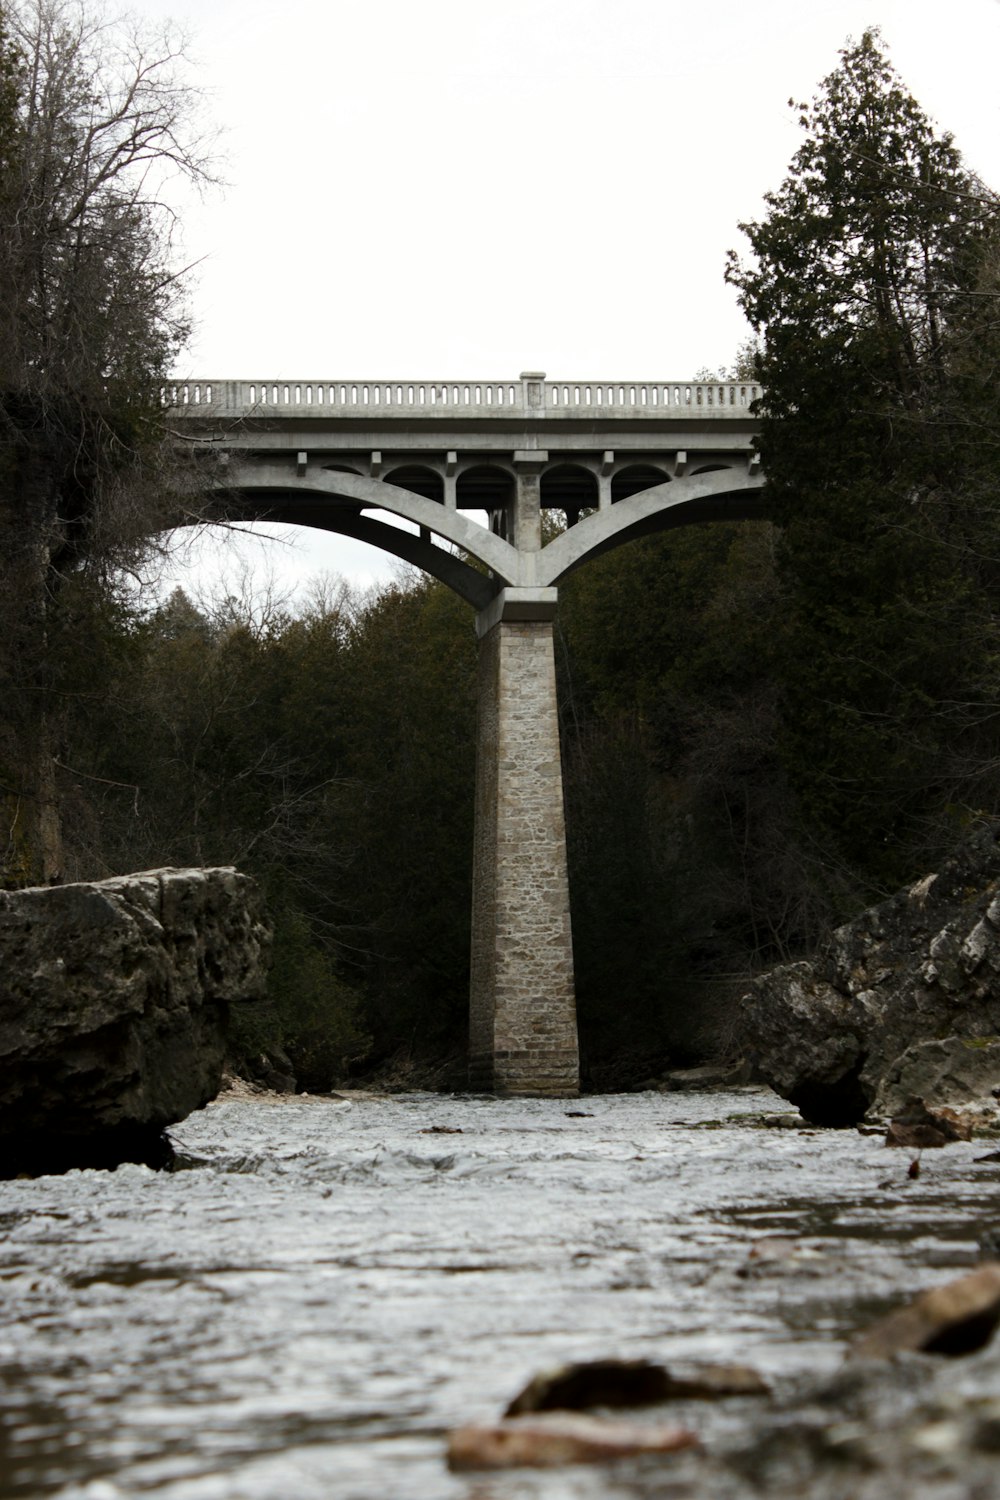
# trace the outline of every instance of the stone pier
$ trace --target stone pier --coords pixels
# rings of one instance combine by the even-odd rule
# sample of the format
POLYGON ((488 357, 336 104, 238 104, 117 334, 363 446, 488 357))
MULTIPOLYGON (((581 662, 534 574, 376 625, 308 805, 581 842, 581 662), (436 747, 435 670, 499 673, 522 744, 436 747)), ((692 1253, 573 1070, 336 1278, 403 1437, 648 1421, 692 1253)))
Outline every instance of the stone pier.
POLYGON ((506 1095, 574 1096, 580 1087, 565 830, 553 646, 556 589, 507 588, 479 617, 480 672, 471 963, 470 1084, 475 1088, 506 1095))

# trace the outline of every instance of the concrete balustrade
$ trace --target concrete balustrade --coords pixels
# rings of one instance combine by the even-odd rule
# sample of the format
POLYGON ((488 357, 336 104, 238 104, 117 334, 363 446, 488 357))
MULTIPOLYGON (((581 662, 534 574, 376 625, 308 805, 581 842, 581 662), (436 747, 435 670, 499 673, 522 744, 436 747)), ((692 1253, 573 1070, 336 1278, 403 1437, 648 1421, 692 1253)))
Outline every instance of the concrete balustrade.
POLYGON ((162 387, 161 400, 170 408, 201 407, 225 417, 240 418, 296 412, 319 415, 356 417, 360 411, 439 417, 446 413, 464 413, 477 416, 575 415, 597 411, 661 420, 673 413, 686 418, 695 410, 746 417, 751 404, 763 395, 755 383, 726 381, 552 381, 523 375, 518 381, 360 380, 193 380, 172 382, 162 387))

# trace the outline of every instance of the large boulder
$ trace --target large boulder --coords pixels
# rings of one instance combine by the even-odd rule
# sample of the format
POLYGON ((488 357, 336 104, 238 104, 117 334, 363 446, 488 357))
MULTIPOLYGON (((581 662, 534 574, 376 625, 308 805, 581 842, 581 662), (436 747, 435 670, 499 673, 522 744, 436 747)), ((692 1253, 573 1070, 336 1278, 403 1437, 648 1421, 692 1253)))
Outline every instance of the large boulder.
POLYGON ((0 892, 0 1176, 138 1161, 159 1164, 170 1157, 163 1129, 211 1100, 218 1092, 224 1063, 229 1006, 263 995, 269 935, 254 882, 232 869, 154 870, 93 883, 0 892))
POLYGON ((871 1112, 891 1114, 914 1096, 936 1105, 988 1100, 1000 1083, 1000 823, 983 827, 943 868, 834 932, 812 961, 783 966, 759 977, 741 1003, 741 1026, 759 1076, 815 1123, 847 1126, 871 1112))

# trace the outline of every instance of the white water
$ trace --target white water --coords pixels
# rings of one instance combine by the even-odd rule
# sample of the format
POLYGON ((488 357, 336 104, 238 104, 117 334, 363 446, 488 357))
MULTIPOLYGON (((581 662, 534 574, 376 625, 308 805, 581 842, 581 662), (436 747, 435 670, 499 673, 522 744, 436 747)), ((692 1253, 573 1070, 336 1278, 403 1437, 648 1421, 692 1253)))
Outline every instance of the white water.
MULTIPOLYGON (((601 1096, 574 1104, 417 1095, 343 1101, 302 1098, 219 1102, 173 1130, 184 1170, 158 1174, 139 1166, 0 1184, 0 1381, 0 1495, 85 1500, 462 1500, 588 1500, 665 1494, 649 1467, 476 1477, 449 1475, 443 1460, 446 1429, 469 1420, 492 1420, 535 1371, 563 1360, 625 1355, 666 1361, 738 1359, 774 1376, 836 1367, 850 1331, 884 1304, 975 1260, 980 1227, 1000 1212, 997 1165, 975 1162, 992 1147, 981 1141, 925 1153, 919 1180, 907 1179, 909 1157, 869 1135, 763 1128, 759 1116, 788 1109, 764 1089, 721 1094, 601 1096), (801 1238, 804 1258, 747 1275, 753 1242, 774 1232, 801 1238)), ((686 1412, 708 1439, 732 1409, 686 1412)))

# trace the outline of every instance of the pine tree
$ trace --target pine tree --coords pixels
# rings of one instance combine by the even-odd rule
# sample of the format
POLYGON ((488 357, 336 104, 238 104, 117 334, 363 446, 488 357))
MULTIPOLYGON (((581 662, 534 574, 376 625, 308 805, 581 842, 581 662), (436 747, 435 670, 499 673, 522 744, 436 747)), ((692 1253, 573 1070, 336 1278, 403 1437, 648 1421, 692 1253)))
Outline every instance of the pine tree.
POLYGON ((959 440, 956 332, 981 316, 983 263, 997 230, 997 200, 968 172, 950 135, 939 134, 889 64, 876 31, 847 46, 812 104, 797 106, 805 137, 780 188, 766 197, 766 216, 741 225, 754 255, 746 264, 731 252, 726 272, 761 343, 756 370, 766 390, 758 442, 774 514, 782 526, 781 564, 787 604, 783 689, 784 752, 806 824, 825 845, 831 869, 846 862, 869 886, 892 885, 947 841, 970 810, 973 787, 956 785, 955 747, 968 737, 994 687, 981 673, 982 628, 990 613, 965 548, 970 444, 959 440))

